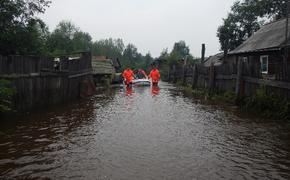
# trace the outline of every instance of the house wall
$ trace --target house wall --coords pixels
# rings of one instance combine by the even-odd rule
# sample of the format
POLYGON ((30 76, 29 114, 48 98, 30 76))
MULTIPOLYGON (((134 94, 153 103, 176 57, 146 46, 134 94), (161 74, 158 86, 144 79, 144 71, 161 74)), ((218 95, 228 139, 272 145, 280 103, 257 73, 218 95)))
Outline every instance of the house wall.
MULTIPOLYGON (((250 69, 250 74, 256 74, 260 72, 261 65, 260 62, 260 57, 264 55, 268 55, 268 74, 265 75, 272 76, 282 72, 283 64, 283 55, 281 51, 275 51, 269 52, 271 51, 264 51, 266 52, 250 53, 235 55, 229 55, 227 59, 226 58, 225 63, 230 64, 234 65, 232 66, 237 66, 238 59, 246 57, 247 59, 246 63, 245 61, 244 63, 249 66, 257 68, 258 69, 250 69)), ((289 54, 288 62, 290 65, 290 52, 289 54)))

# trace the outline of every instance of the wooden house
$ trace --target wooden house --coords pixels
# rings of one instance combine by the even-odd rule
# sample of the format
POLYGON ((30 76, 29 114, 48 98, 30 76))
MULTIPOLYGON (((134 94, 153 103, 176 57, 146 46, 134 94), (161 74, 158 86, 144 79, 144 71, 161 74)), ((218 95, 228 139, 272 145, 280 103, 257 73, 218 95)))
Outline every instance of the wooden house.
MULTIPOLYGON (((266 24, 261 29, 256 32, 242 44, 228 54, 228 56, 225 60, 226 62, 231 63, 237 64, 238 59, 241 59, 244 63, 249 64, 254 64, 256 68, 258 67, 261 75, 265 78, 275 78, 280 77, 282 73, 283 73, 283 68, 288 67, 288 70, 284 70, 286 72, 290 70, 290 61, 289 54, 285 52, 285 47, 289 46, 290 42, 290 34, 288 30, 288 39, 286 36, 286 18, 277 21, 266 24), (282 63, 284 62, 284 58, 287 59, 288 64, 282 63)), ((288 28, 290 29, 289 23, 288 28)))

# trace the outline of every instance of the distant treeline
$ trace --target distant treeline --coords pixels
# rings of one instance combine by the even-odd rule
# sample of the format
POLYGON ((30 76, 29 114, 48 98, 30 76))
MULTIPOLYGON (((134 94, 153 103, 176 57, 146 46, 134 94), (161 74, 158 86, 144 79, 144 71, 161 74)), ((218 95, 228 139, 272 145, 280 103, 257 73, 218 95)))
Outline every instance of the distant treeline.
MULTIPOLYGON (((129 66, 132 68, 139 68, 148 69, 150 65, 154 60, 150 53, 143 55, 139 52, 136 46, 130 43, 125 45, 122 39, 113 39, 111 38, 99 40, 93 42, 90 33, 84 32, 70 21, 61 21, 51 33, 46 25, 42 20, 35 16, 34 14, 45 13, 45 9, 49 7, 51 1, 47 0, 19 0, 15 1, 7 0, 1 0, 0 5, 1 9, 0 14, 0 27, 1 31, 0 36, 0 55, 13 55, 17 54, 22 55, 34 55, 55 56, 77 52, 86 51, 91 51, 94 56, 106 56, 109 58, 118 58, 122 64, 123 68, 129 66)), ((174 44, 173 50, 169 53, 167 49, 163 50, 159 58, 168 59, 170 64, 177 62, 177 60, 185 58, 194 60, 189 51, 189 49, 183 40, 174 44)))

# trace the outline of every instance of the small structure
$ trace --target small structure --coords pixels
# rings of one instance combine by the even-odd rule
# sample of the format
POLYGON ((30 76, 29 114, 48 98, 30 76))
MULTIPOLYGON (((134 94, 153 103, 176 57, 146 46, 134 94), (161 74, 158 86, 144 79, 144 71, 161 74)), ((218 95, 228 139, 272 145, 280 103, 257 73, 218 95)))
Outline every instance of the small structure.
MULTIPOLYGON (((290 70, 289 68, 290 64, 289 53, 285 53, 285 49, 289 44, 290 40, 289 37, 286 41, 286 18, 285 18, 265 25, 242 44, 238 47, 229 53, 226 61, 230 63, 234 63, 237 65, 238 60, 241 59, 244 63, 255 66, 257 68, 259 68, 260 74, 262 74, 264 78, 275 78, 279 80, 283 76, 283 72, 286 72, 290 70), (288 66, 288 70, 284 68, 288 66)), ((287 36, 290 37, 289 31, 287 36)))
POLYGON ((111 83, 115 76, 117 71, 118 72, 121 68, 121 65, 118 59, 113 60, 108 58, 105 56, 95 56, 91 58, 93 59, 92 60, 93 76, 96 84, 99 83, 111 83))
POLYGON ((96 57, 92 57, 92 62, 93 74, 96 75, 113 75, 115 73, 115 69, 112 63, 112 60, 107 58, 106 56, 94 56, 96 57))
POLYGON ((225 53, 219 53, 215 55, 209 57, 203 62, 201 63, 206 67, 210 67, 212 63, 214 66, 218 66, 223 64, 224 54, 225 53))

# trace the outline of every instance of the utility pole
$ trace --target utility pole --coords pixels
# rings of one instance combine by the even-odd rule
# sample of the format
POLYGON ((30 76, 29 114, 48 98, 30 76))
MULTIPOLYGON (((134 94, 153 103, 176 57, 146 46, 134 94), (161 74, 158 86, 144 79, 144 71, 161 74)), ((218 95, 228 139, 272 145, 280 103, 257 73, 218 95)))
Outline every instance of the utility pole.
POLYGON ((205 53, 206 47, 205 49, 205 44, 202 44, 201 57, 201 63, 204 63, 205 59, 205 53))

